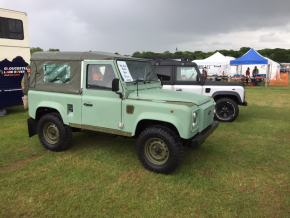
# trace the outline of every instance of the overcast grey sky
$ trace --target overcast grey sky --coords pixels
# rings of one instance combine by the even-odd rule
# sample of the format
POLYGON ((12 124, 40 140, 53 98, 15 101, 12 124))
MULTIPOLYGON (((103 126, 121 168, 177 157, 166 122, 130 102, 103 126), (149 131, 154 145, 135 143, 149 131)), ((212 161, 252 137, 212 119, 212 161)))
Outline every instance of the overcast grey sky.
POLYGON ((214 51, 218 49, 232 49, 237 50, 241 47, 252 47, 256 50, 266 48, 283 48, 290 49, 290 0, 201 0, 197 1, 181 0, 79 0, 0 0, 0 7, 2 8, 26 12, 28 16, 30 47, 40 47, 46 50, 50 48, 58 48, 62 51, 83 51, 87 50, 113 52, 129 55, 136 51, 145 51, 162 52, 167 51, 174 52, 177 47, 179 51, 214 51))

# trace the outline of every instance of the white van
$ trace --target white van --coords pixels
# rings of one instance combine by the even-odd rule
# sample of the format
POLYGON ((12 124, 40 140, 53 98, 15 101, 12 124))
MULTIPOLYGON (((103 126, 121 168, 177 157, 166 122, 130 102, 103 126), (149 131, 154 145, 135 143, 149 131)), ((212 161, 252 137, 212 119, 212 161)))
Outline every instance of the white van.
POLYGON ((14 11, 0 8, 0 116, 4 116, 6 114, 6 110, 4 108, 15 106, 23 104, 22 101, 22 96, 21 81, 23 76, 26 71, 26 68, 30 61, 30 50, 28 32, 27 18, 27 14, 23 12, 14 11))

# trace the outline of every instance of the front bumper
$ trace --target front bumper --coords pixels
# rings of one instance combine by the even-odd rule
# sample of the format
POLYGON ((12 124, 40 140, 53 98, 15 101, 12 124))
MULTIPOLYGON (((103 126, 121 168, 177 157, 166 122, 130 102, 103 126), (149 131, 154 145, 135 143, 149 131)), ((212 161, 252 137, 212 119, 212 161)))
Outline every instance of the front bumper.
POLYGON ((212 124, 205 129, 199 134, 190 139, 190 147, 196 147, 202 144, 206 139, 219 125, 219 121, 214 121, 212 124))
POLYGON ((241 104, 243 106, 247 106, 247 102, 245 101, 241 104))

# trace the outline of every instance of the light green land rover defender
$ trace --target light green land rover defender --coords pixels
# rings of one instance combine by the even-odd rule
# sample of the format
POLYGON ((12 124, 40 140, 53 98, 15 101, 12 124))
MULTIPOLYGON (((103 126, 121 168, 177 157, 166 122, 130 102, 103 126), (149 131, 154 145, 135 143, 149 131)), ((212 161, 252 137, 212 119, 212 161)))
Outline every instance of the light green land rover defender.
POLYGON ((162 82, 158 78, 150 61, 102 52, 35 52, 31 58, 31 71, 29 96, 29 111, 28 128, 30 137, 37 134, 42 145, 47 149, 53 151, 63 151, 70 146, 72 139, 72 132, 82 129, 129 137, 137 138, 136 147, 139 160, 146 169, 158 173, 169 174, 178 168, 183 158, 183 144, 193 147, 201 145, 205 140, 218 126, 218 121, 213 122, 215 105, 213 98, 196 94, 166 90, 162 90, 162 82))

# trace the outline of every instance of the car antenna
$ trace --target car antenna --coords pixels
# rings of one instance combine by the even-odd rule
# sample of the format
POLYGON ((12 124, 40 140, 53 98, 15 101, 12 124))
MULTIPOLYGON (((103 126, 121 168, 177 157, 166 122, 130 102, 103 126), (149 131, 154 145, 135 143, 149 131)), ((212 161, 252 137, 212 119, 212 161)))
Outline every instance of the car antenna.
POLYGON ((138 91, 138 85, 139 79, 138 76, 136 82, 137 80, 136 84, 137 82, 137 100, 139 100, 138 91))

